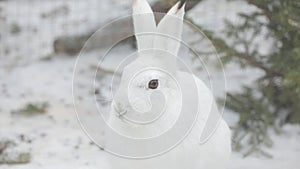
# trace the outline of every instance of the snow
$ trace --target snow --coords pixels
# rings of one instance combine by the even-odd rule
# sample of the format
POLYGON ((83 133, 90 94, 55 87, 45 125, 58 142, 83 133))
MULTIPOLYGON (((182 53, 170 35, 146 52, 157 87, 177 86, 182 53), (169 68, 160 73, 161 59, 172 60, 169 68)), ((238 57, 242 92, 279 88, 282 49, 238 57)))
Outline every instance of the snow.
MULTIPOLYGON (((0 46, 0 93, 0 135, 1 139, 8 138, 16 140, 20 135, 24 135, 29 142, 20 143, 21 151, 30 151, 32 155, 31 163, 16 165, 0 165, 0 169, 44 169, 85 168, 110 169, 106 157, 106 153, 92 143, 82 130, 77 120, 72 101, 72 78, 76 57, 70 57, 58 55, 53 55, 52 43, 57 36, 64 35, 76 34, 88 31, 119 16, 130 12, 130 2, 115 0, 90 0, 82 1, 76 0, 60 1, 46 0, 42 1, 36 0, 12 0, 0 2, 0 46), (22 108, 29 103, 37 103, 46 102, 50 105, 45 114, 31 116, 17 115, 10 113, 22 108), (11 25, 15 23, 21 27, 21 32, 17 34, 10 34, 11 25), (55 11, 50 17, 41 17, 42 15, 51 13, 51 11, 55 11), (50 60, 42 59, 50 55, 50 60), (66 13, 62 7, 66 7, 66 13), (58 13, 56 9, 62 9, 58 13)), ((228 169, 251 169, 255 168, 268 169, 280 169, 284 168, 295 169, 299 168, 298 158, 300 154, 300 127, 296 125, 285 125, 283 129, 283 133, 279 135, 273 133, 274 146, 266 151, 273 155, 271 159, 259 156, 251 156, 244 159, 240 153, 234 152, 228 169)), ((220 31, 222 24, 222 15, 235 20, 237 11, 254 10, 241 1, 227 3, 223 0, 217 2, 213 0, 204 2, 189 13, 192 18, 201 17, 198 22, 209 28, 218 28, 214 31, 220 31)), ((243 84, 248 84, 261 75, 261 71, 250 69, 240 69, 236 64, 230 64, 225 69, 227 84, 227 91, 239 91, 243 84)), ((86 81, 89 77, 92 66, 98 65, 92 61, 102 50, 96 50, 88 54, 84 63, 87 67, 81 67, 82 74, 78 77, 82 85, 81 98, 92 97, 93 91, 85 86, 86 81)), ((108 69, 116 64, 116 59, 133 50, 129 45, 123 45, 104 62, 108 69)), ((239 117, 231 112, 226 111, 224 115, 225 120, 233 127, 239 117)), ((211 67, 215 79, 222 75, 221 70, 211 67)), ((87 115, 89 105, 82 99, 82 109, 86 109, 87 115)), ((99 84, 105 84, 105 81, 100 81, 99 84)))

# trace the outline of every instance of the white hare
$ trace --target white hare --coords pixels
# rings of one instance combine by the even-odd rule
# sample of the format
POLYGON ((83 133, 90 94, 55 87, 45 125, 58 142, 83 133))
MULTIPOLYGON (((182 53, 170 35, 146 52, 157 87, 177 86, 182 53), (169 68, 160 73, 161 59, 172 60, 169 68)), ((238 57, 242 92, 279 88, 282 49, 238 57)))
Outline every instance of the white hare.
MULTIPOLYGON (((221 116, 218 124, 210 137, 204 142, 200 143, 200 138, 204 131, 210 114, 219 114, 213 96, 210 91, 203 82, 192 74, 179 71, 176 66, 176 57, 180 48, 185 4, 179 2, 174 6, 170 10, 156 26, 156 24, 152 10, 146 0, 134 0, 133 7, 133 19, 138 48, 137 58, 124 68, 120 85, 115 95, 109 120, 109 125, 116 132, 134 140, 144 140, 162 137, 172 129, 176 132, 172 132, 157 145, 150 142, 141 143, 137 143, 135 148, 129 148, 125 145, 119 144, 114 142, 122 141, 115 139, 108 139, 106 144, 109 150, 110 143, 114 146, 118 145, 124 152, 128 151, 137 156, 152 158, 138 159, 123 158, 111 155, 110 157, 112 169, 225 169, 231 153, 231 141, 230 130, 221 116), (183 138, 176 146, 169 146, 175 140, 179 140, 183 138), (180 123, 179 118, 185 118, 183 122, 176 128, 177 123, 180 123), (162 153, 164 148, 171 148, 159 155, 159 149, 162 153), (190 125, 192 130, 186 130, 190 125), (197 111, 198 109, 198 113, 191 113, 197 111), (186 137, 182 137, 185 133, 186 137)), ((117 154, 121 156, 125 154, 117 154)))

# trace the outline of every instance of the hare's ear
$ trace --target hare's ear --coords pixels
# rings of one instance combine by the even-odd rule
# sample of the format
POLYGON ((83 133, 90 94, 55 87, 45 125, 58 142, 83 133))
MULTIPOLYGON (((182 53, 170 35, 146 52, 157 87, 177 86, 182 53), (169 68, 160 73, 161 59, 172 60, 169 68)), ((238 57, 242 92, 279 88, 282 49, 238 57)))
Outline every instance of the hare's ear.
POLYGON ((183 26, 183 18, 185 13, 184 9, 185 7, 185 3, 182 3, 185 1, 181 1, 174 5, 163 18, 158 25, 157 29, 157 33, 154 39, 154 48, 157 49, 164 50, 170 53, 175 56, 177 56, 180 46, 181 42, 181 38, 183 26))
POLYGON ((156 28, 155 18, 154 17, 153 12, 150 6, 146 0, 134 0, 133 5, 133 21, 135 33, 135 36, 137 40, 137 44, 138 48, 139 51, 153 48, 153 33, 155 32, 156 28))

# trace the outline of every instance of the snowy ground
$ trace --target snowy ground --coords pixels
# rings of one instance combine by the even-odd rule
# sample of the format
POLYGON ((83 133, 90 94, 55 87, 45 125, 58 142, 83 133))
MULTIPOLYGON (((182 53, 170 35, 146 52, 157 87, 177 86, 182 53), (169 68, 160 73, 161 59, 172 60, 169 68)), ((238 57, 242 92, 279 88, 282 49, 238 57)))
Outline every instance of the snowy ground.
MULTIPOLYGON (((21 169, 56 168, 60 169, 69 168, 93 168, 110 169, 105 157, 106 153, 92 143, 80 128, 74 112, 72 93, 72 77, 76 57, 51 55, 51 59, 43 59, 53 53, 52 45, 53 39, 59 35, 76 34, 94 28, 111 19, 129 12, 130 3, 125 1, 111 0, 93 0, 81 1, 77 0, 55 1, 24 0, 24 1, 13 0, 0 2, 0 55, 0 139, 9 138, 21 141, 20 149, 29 150, 32 155, 31 163, 16 165, 0 165, 0 169, 21 169), (45 114, 27 116, 12 113, 29 103, 46 102, 50 105, 45 114), (10 31, 15 24, 19 25, 21 29, 19 33, 13 35, 10 31)), ((298 159, 300 155, 300 126, 285 126, 281 135, 271 134, 275 144, 268 152, 273 155, 273 159, 251 156, 244 159, 240 153, 233 153, 229 169, 251 169, 255 168, 268 169, 299 169, 298 159)), ((190 15, 208 28, 217 28, 222 26, 221 22, 223 15, 235 20, 234 12, 247 9, 243 3, 228 4, 223 1, 212 0, 216 3, 207 3, 194 9, 190 15), (208 10, 206 14, 203 9, 208 10), (214 13, 211 11, 219 11, 214 13)), ((228 91, 238 90, 240 86, 251 82, 260 72, 253 70, 242 70, 237 66, 233 64, 225 68, 228 91)), ((81 75, 82 83, 85 84, 85 77, 95 63, 91 62, 100 50, 89 53, 86 62, 87 67, 83 70, 81 75)), ((231 126, 236 122, 237 116, 230 112, 225 112, 225 118, 231 126)), ((120 55, 133 50, 126 45, 114 54, 116 58, 120 55)), ((223 73, 215 67, 211 73, 216 77, 223 73)), ((82 97, 92 97, 93 92, 83 92, 82 97)), ((113 64, 115 60, 109 60, 106 62, 113 64)))

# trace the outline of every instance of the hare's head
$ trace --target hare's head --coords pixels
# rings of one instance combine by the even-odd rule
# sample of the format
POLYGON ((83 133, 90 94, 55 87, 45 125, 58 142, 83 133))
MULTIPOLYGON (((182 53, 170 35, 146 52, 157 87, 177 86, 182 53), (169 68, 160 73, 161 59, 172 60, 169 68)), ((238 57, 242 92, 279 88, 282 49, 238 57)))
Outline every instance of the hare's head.
POLYGON ((180 47, 184 12, 184 4, 178 3, 170 9, 170 10, 156 26, 156 24, 152 10, 146 0, 134 0, 133 9, 133 22, 135 31, 135 35, 137 42, 138 50, 136 54, 137 58, 123 69, 122 77, 120 85, 114 96, 112 107, 119 115, 134 112, 137 116, 151 112, 147 119, 151 115, 156 116, 163 111, 171 107, 175 107, 179 104, 175 101, 180 92, 180 88, 177 83, 176 76, 177 71, 176 64, 176 57, 180 47))

